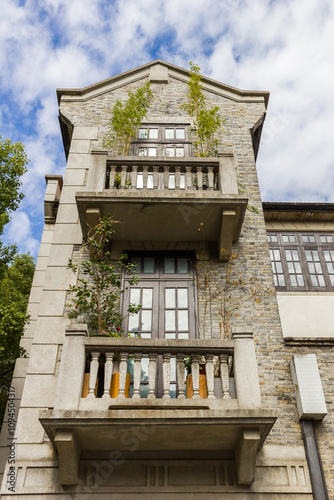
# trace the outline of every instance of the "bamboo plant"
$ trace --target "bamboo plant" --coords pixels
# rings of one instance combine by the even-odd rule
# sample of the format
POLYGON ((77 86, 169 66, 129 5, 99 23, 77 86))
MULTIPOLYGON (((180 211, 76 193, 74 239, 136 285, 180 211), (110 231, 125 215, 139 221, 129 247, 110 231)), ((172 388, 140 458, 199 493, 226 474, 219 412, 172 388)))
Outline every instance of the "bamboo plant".
POLYGON ((112 151, 115 156, 128 156, 130 149, 131 141, 136 138, 142 122, 147 113, 150 104, 153 99, 153 93, 150 86, 150 82, 147 83, 138 88, 135 92, 129 91, 127 100, 123 103, 120 99, 117 99, 113 108, 109 124, 109 129, 104 137, 102 145, 112 151))

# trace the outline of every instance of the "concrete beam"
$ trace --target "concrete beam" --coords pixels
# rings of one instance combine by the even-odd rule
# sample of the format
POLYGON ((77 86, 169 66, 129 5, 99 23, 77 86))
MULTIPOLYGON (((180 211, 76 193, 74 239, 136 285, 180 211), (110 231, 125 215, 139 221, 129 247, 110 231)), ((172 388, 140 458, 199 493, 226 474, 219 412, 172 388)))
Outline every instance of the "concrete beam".
POLYGON ((256 457, 260 441, 260 434, 258 430, 252 429, 243 429, 239 443, 236 449, 235 454, 237 477, 237 481, 239 485, 250 485, 254 482, 255 476, 256 457))
POLYGON ((222 216, 221 229, 219 238, 218 243, 218 254, 221 261, 230 259, 232 252, 232 244, 234 239, 235 229, 237 221, 237 218, 235 210, 222 210, 222 216))
POLYGON ((73 430, 71 429, 67 429, 65 430, 58 430, 54 440, 58 452, 59 470, 59 480, 62 485, 73 485, 77 484, 78 478, 78 471, 80 456, 80 447, 73 430))

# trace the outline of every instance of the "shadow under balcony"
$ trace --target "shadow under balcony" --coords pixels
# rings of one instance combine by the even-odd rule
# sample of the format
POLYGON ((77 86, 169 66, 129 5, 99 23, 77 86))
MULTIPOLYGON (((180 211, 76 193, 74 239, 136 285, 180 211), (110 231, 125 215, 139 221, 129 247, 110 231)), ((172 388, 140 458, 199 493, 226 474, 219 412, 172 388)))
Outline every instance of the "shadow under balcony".
POLYGON ((92 154, 93 162, 87 184, 87 191, 75 194, 84 237, 87 235, 87 228, 95 226, 100 218, 110 213, 114 219, 122 222, 115 228, 114 241, 156 242, 214 242, 221 260, 228 259, 232 253, 232 245, 239 237, 248 200, 242 195, 238 194, 238 190, 232 155, 226 154, 219 158, 158 158, 140 157, 106 158, 106 154, 96 152, 92 154))
POLYGON ((58 454, 61 484, 76 484, 81 452, 95 453, 116 450, 131 456, 132 447, 135 439, 137 452, 176 458, 181 455, 190 457, 194 454, 210 457, 211 453, 235 460, 239 485, 250 485, 254 481, 256 457, 276 419, 275 412, 262 408, 254 345, 252 335, 247 333, 235 333, 232 340, 176 340, 98 337, 87 337, 85 327, 81 325, 70 325, 66 331, 54 409, 41 412, 40 421, 58 454), (185 397, 184 387, 185 373, 184 358, 191 355, 192 397, 185 397), (144 358, 148 358, 148 394, 144 399, 140 394, 140 384, 144 358), (205 358, 207 394, 205 398, 201 398, 199 364, 205 358), (116 397, 112 393, 113 364, 117 358, 119 365, 118 393, 116 397), (220 367, 220 395, 214 392, 214 363, 217 359, 220 367), (126 395, 126 385, 129 358, 133 363, 131 382, 134 392, 126 395), (172 359, 177 385, 173 400, 170 393, 172 359), (159 372, 162 380, 162 391, 159 395, 156 389, 159 372), (235 381, 235 395, 231 389, 231 376, 235 381), (87 391, 84 390, 86 375, 89 381, 87 391), (102 391, 97 390, 101 383, 102 391))

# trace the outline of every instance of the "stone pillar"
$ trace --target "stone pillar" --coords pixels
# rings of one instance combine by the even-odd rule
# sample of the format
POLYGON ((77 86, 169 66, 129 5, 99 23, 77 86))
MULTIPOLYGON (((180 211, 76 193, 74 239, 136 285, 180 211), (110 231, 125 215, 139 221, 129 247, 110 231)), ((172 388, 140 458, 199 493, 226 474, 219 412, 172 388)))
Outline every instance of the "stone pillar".
POLYGON ((253 338, 253 333, 249 332, 243 332, 236 328, 232 330, 232 338, 234 342, 234 373, 237 397, 240 409, 246 409, 260 408, 262 405, 256 357, 255 348, 253 338))
POLYGON ((236 172, 234 165, 233 155, 228 155, 224 154, 219 160, 219 167, 218 184, 220 191, 224 194, 238 194, 238 188, 236 172))
POLYGON ((91 164, 88 172, 87 184, 86 191, 102 192, 105 188, 106 180, 106 169, 107 163, 108 153, 104 151, 94 151, 91 155, 91 164))
POLYGON ((54 406, 55 410, 77 410, 79 407, 79 403, 82 391, 85 365, 86 358, 84 340, 88 333, 87 329, 87 325, 81 324, 71 324, 66 327, 65 339, 62 354, 57 386, 54 406))

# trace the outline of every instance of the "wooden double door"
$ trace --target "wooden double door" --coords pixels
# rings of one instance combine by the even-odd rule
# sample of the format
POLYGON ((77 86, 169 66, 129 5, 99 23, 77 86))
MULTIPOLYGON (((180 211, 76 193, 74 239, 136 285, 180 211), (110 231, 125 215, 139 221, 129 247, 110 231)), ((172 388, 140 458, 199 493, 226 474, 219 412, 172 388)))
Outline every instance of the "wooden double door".
MULTIPOLYGON (((143 338, 180 339, 187 339, 196 338, 196 321, 195 272, 193 262, 188 255, 173 254, 166 255, 156 254, 146 255, 140 254, 131 256, 131 260, 136 263, 139 283, 125 291, 123 305, 125 312, 129 303, 141 304, 142 308, 136 315, 129 316, 125 321, 126 325, 126 332, 143 338)), ((142 357, 141 397, 145 397, 148 393, 148 357, 142 357)), ((171 377, 170 394, 172 398, 176 396, 176 359, 171 357, 171 377)), ((161 396, 162 390, 162 361, 158 356, 157 365, 157 397, 161 396)), ((131 360, 129 360, 129 371, 132 372, 131 360)))

